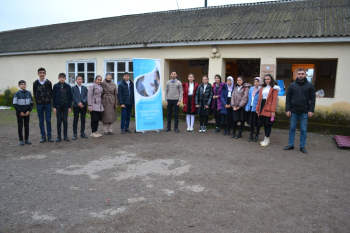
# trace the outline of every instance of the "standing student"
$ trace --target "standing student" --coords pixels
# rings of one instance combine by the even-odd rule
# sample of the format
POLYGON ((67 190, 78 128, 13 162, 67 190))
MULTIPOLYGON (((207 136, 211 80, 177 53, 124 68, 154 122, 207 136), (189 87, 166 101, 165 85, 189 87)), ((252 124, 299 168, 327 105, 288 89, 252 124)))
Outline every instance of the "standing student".
POLYGON ((231 131, 233 109, 232 108, 230 104, 231 103, 231 99, 232 93, 234 89, 234 82, 233 77, 229 76, 226 81, 226 84, 224 85, 223 86, 221 94, 221 112, 220 110, 221 118, 221 123, 224 127, 224 130, 223 135, 229 135, 231 134, 230 129, 231 131))
POLYGON ((184 83, 182 84, 183 90, 183 110, 186 115, 187 128, 187 132, 193 132, 193 128, 195 117, 196 110, 195 103, 195 94, 198 87, 198 85, 194 80, 194 76, 191 72, 188 76, 188 83, 184 83))
POLYGON ((254 86, 250 88, 248 96, 248 101, 245 110, 247 113, 247 122, 249 126, 250 124, 250 136, 247 141, 251 141, 255 142, 258 141, 258 137, 260 130, 260 126, 258 123, 258 115, 256 111, 256 107, 258 102, 259 96, 259 91, 261 87, 260 85, 261 85, 260 77, 256 77, 254 80, 254 86), (255 136, 254 138, 254 130, 255 126, 257 129, 255 136))
POLYGON ((286 115, 290 118, 290 122, 289 139, 288 146, 283 149, 286 150, 290 150, 294 149, 295 132, 299 118, 300 124, 300 151, 306 154, 307 150, 305 149, 307 134, 307 128, 308 118, 312 118, 314 111, 316 98, 314 85, 307 80, 306 75, 306 71, 303 69, 299 69, 297 72, 297 77, 295 82, 291 83, 288 89, 286 97, 286 107, 285 105, 286 115))
POLYGON ((175 78, 177 78, 177 74, 175 70, 170 71, 170 76, 171 80, 168 81, 166 85, 165 96, 165 100, 167 107, 167 127, 165 131, 166 132, 171 130, 171 123, 173 108, 174 110, 174 129, 175 133, 179 133, 178 126, 179 119, 178 121, 178 119, 179 107, 181 103, 183 95, 182 83, 178 80, 175 78))
POLYGON ((29 128, 30 112, 32 111, 33 105, 33 101, 32 96, 30 92, 26 90, 26 83, 24 80, 20 80, 18 84, 20 85, 18 85, 20 89, 19 91, 15 93, 13 100, 13 105, 16 111, 17 121, 18 125, 19 145, 23 147, 24 143, 29 145, 33 144, 29 141, 29 128), (23 125, 24 123, 25 135, 25 141, 23 141, 23 125))
POLYGON ((88 109, 91 114, 91 128, 92 132, 90 136, 96 138, 103 136, 97 132, 99 123, 102 119, 102 113, 104 110, 103 104, 102 103, 102 99, 103 89, 101 86, 102 81, 102 77, 98 74, 95 79, 95 81, 93 85, 89 86, 88 93, 88 109))
POLYGON ((213 96, 212 107, 215 118, 216 127, 214 131, 214 133, 216 133, 220 132, 221 116, 221 112, 220 114, 222 107, 221 97, 222 89, 224 84, 225 83, 221 82, 221 76, 217 74, 216 74, 214 78, 215 81, 213 85, 213 96))
POLYGON ((117 121, 116 110, 118 106, 118 92, 116 84, 114 83, 112 79, 112 75, 109 73, 107 73, 106 76, 101 85, 103 89, 102 102, 103 102, 104 110, 102 114, 102 118, 104 133, 105 135, 112 134, 113 134, 113 122, 117 121))
POLYGON ((123 79, 118 86, 118 97, 121 108, 121 133, 124 134, 126 133, 124 132, 131 133, 129 126, 132 109, 135 103, 134 96, 134 85, 132 81, 130 79, 129 73, 125 72, 123 76, 123 79))
POLYGON ((63 123, 64 135, 64 139, 67 143, 69 141, 68 134, 67 136, 68 128, 68 114, 71 113, 72 100, 71 87, 70 85, 66 83, 66 76, 64 73, 60 73, 58 77, 59 82, 53 86, 53 112, 56 114, 57 118, 57 137, 56 142, 60 142, 61 140, 61 133, 62 121, 63 123))
POLYGON ((195 102, 198 113, 200 117, 200 128, 199 133, 204 132, 204 134, 207 130, 208 118, 211 112, 210 110, 211 102, 212 104, 213 90, 212 86, 209 82, 208 76, 204 75, 202 78, 202 83, 197 89, 195 98, 195 102))
POLYGON ((231 103, 231 105, 233 109, 233 132, 231 136, 231 138, 242 138, 242 133, 244 126, 244 122, 246 121, 245 110, 246 105, 248 101, 248 97, 249 89, 251 86, 251 84, 245 82, 245 80, 243 76, 238 76, 237 79, 237 83, 235 88, 232 94, 231 103), (240 127, 239 132, 236 136, 237 123, 240 122, 240 127))
POLYGON ((52 138, 51 115, 52 108, 51 104, 52 96, 52 84, 49 80, 45 78, 46 74, 46 70, 43 68, 39 68, 38 70, 38 74, 39 78, 33 83, 33 93, 36 103, 37 110, 38 114, 41 137, 40 143, 42 143, 46 141, 46 135, 47 137, 49 142, 55 142, 52 138), (45 128, 44 121, 46 121, 47 135, 45 132, 45 128))
POLYGON ((72 139, 75 140, 77 139, 77 127, 79 118, 79 114, 80 114, 81 122, 81 128, 80 132, 81 138, 88 138, 88 136, 84 133, 85 131, 85 120, 87 108, 87 93, 88 91, 86 87, 82 85, 83 80, 82 76, 78 75, 76 78, 76 85, 72 87, 73 110, 74 115, 73 128, 73 135, 72 139))
POLYGON ((262 147, 267 147, 270 143, 270 136, 277 106, 278 93, 280 89, 271 75, 267 74, 264 78, 264 83, 263 81, 262 87, 259 93, 259 99, 256 107, 256 111, 259 117, 258 121, 260 126, 264 126, 265 136, 264 140, 260 143, 262 147))

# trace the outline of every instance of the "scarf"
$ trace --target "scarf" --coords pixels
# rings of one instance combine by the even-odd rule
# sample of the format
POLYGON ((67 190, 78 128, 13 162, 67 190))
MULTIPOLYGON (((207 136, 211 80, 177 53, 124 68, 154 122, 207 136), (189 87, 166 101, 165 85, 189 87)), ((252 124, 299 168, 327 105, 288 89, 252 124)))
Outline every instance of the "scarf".
POLYGON ((231 81, 231 85, 227 85, 228 87, 228 91, 231 92, 232 92, 234 85, 234 81, 232 77, 230 76, 226 79, 230 79, 231 81))
POLYGON ((254 86, 254 87, 253 91, 252 96, 256 96, 254 95, 259 91, 261 82, 260 77, 256 77, 254 80, 254 81, 257 80, 259 81, 259 86, 254 86))

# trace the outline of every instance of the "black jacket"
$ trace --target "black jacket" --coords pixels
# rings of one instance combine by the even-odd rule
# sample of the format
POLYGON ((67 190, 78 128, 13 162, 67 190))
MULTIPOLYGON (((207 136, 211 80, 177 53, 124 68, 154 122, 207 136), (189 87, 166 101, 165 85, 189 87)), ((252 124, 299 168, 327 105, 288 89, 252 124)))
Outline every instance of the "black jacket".
POLYGON ((128 85, 123 79, 118 86, 118 96, 119 104, 122 105, 134 105, 134 83, 130 80, 129 88, 128 90, 128 85), (130 90, 130 94, 129 92, 130 90))
POLYGON ((195 105, 199 105, 201 108, 202 98, 204 101, 205 105, 208 105, 210 107, 212 100, 213 96, 213 92, 212 85, 209 83, 208 83, 203 97, 204 88, 204 84, 202 82, 202 84, 198 86, 195 97, 195 105))
POLYGON ((315 106, 315 100, 316 98, 314 85, 311 83, 305 78, 303 82, 300 82, 298 78, 294 81, 296 82, 291 83, 288 89, 286 97, 286 104, 285 108, 286 112, 290 111, 294 113, 301 113, 314 112, 315 106))
MULTIPOLYGON (((58 83, 54 85, 53 90, 53 108, 57 108, 60 107, 60 83, 58 83)), ((66 106, 70 108, 72 107, 72 99, 71 86, 69 84, 65 83, 64 84, 64 89, 65 87, 67 91, 67 95, 68 101, 66 106)))
POLYGON ((21 113, 21 112, 26 113, 28 110, 30 113, 33 107, 33 101, 32 97, 31 92, 30 92, 26 90, 25 91, 19 90, 19 91, 15 93, 13 100, 13 105, 16 110, 16 112, 21 113))
POLYGON ((42 85, 40 84, 38 80, 36 80, 33 84, 33 94, 37 105, 38 104, 42 105, 47 104, 51 104, 52 96, 52 83, 47 79, 46 79, 44 84, 42 85))
POLYGON ((78 85, 76 85, 71 88, 71 90, 73 103, 73 107, 78 107, 78 104, 81 102, 84 106, 85 108, 87 105, 87 95, 88 91, 87 87, 86 87, 82 85, 81 88, 81 93, 80 93, 78 85))

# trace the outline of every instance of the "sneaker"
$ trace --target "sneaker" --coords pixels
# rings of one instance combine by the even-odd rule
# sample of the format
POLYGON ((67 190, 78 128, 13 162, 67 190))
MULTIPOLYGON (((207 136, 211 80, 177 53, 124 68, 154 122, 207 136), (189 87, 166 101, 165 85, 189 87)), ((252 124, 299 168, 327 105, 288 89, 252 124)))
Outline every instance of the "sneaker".
POLYGON ((22 141, 20 141, 19 144, 20 146, 24 146, 24 142, 22 141))
POLYGON ((89 136, 93 138, 98 138, 99 137, 96 133, 93 133, 89 136))
POLYGON ((266 136, 265 136, 263 141, 260 142, 260 146, 264 141, 265 143, 266 136))
POLYGON ((207 126, 203 126, 203 131, 201 132, 206 133, 207 131, 207 126))
POLYGON ((29 140, 25 140, 25 144, 31 145, 32 144, 29 140))
POLYGON ((194 130, 194 128, 192 127, 190 127, 190 132, 193 132, 194 130))
POLYGON ((102 137, 102 135, 96 132, 95 133, 98 137, 102 137))
POLYGON ((265 147, 269 145, 270 143, 270 138, 268 137, 267 136, 261 145, 263 147, 265 147))
POLYGON ((199 133, 202 133, 203 131, 203 126, 200 126, 199 133))

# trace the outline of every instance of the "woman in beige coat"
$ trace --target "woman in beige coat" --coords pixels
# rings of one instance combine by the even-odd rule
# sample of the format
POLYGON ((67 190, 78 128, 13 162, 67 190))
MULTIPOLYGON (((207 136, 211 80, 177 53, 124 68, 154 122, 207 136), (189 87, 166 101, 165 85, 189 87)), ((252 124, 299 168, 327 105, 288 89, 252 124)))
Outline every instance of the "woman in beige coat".
POLYGON ((113 134, 113 122, 117 121, 116 110, 118 106, 118 100, 117 95, 118 93, 116 84, 113 82, 112 77, 110 73, 107 73, 105 78, 101 85, 103 89, 103 95, 102 97, 103 101, 104 111, 102 115, 103 128, 104 132, 105 135, 112 134, 113 134))

